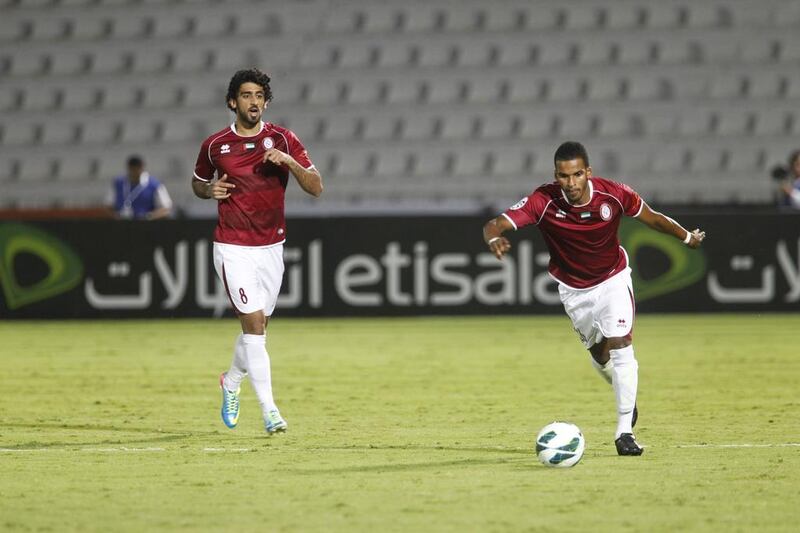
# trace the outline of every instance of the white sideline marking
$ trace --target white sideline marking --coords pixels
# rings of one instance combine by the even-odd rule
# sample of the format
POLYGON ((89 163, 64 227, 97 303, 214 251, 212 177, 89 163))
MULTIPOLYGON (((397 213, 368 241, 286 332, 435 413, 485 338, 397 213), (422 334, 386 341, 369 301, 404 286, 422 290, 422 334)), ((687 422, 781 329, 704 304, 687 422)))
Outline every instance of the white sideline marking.
POLYGON ((776 444, 686 444, 674 446, 677 448, 761 448, 784 447, 800 447, 800 443, 780 443, 776 444))

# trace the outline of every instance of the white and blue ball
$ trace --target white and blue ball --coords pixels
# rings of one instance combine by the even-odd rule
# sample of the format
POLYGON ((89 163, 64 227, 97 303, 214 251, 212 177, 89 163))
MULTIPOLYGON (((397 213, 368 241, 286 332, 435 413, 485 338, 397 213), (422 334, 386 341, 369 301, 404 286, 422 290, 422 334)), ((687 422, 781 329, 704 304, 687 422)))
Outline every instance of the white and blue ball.
POLYGON ((545 466, 552 467, 572 467, 580 461, 585 449, 585 440, 579 428, 574 424, 556 421, 547 425, 541 429, 536 438, 536 455, 545 466))

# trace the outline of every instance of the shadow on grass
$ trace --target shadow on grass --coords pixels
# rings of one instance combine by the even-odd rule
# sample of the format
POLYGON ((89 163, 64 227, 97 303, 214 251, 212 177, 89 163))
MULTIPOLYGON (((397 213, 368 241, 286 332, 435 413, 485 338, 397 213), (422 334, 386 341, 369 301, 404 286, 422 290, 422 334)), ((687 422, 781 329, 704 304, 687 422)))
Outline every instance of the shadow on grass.
POLYGON ((57 422, 51 423, 4 423, 3 428, 20 428, 36 430, 57 430, 83 432, 108 432, 131 433, 145 433, 158 436, 135 438, 108 438, 93 440, 86 439, 77 442, 61 441, 28 441, 24 443, 6 444, 0 440, 0 448, 11 450, 70 448, 86 446, 117 445, 121 446, 134 444, 174 442, 197 437, 218 435, 218 432, 190 432, 172 431, 168 432, 152 428, 114 426, 108 425, 72 424, 57 422))
POLYGON ((472 458, 468 459, 432 461, 413 463, 390 463, 374 465, 356 465, 348 467, 318 468, 311 468, 303 469, 295 468, 285 469, 284 471, 293 473, 313 475, 328 474, 363 473, 380 473, 393 472, 420 471, 458 466, 493 465, 519 463, 525 459, 519 458, 510 459, 496 458, 489 459, 483 458, 472 458))
POLYGON ((515 448, 481 447, 467 447, 432 445, 382 445, 317 447, 309 448, 318 451, 354 451, 364 454, 369 458, 369 452, 403 451, 450 452, 477 454, 481 455, 471 458, 438 460, 418 462, 401 462, 385 463, 374 465, 355 465, 344 467, 316 468, 290 468, 285 471, 301 474, 312 474, 375 473, 413 471, 420 471, 457 466, 494 465, 520 465, 526 467, 536 459, 531 450, 515 448), (502 457, 497 455, 509 455, 512 457, 502 457), (487 454, 493 456, 487 459, 487 454))

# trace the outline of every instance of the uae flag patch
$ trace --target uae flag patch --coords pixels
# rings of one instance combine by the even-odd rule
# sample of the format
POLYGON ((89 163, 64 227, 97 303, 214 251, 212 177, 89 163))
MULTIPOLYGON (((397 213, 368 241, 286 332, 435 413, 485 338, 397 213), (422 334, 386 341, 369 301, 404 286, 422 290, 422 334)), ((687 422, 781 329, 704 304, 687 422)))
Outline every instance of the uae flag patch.
POLYGON ((255 149, 255 143, 245 143, 244 148, 245 146, 245 150, 250 150, 255 149))
POLYGON ((580 214, 580 218, 583 219, 590 218, 591 214, 591 212, 583 212, 580 214))

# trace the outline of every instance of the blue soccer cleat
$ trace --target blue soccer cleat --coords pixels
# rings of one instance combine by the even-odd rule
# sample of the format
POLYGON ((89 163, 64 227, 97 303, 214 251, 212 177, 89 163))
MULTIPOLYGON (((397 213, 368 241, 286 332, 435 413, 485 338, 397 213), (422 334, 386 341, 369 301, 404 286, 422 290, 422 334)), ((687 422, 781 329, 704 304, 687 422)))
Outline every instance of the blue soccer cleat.
POLYGON ((265 426, 267 433, 272 434, 279 432, 284 432, 287 430, 288 426, 287 422, 284 420, 277 409, 274 409, 269 411, 265 417, 265 426))
POLYGON ((239 403, 240 387, 235 391, 230 391, 225 388, 224 384, 224 380, 226 373, 222 373, 220 377, 220 387, 222 391, 222 398, 221 417, 224 423, 227 427, 232 429, 235 428, 238 423, 239 413, 239 403))

